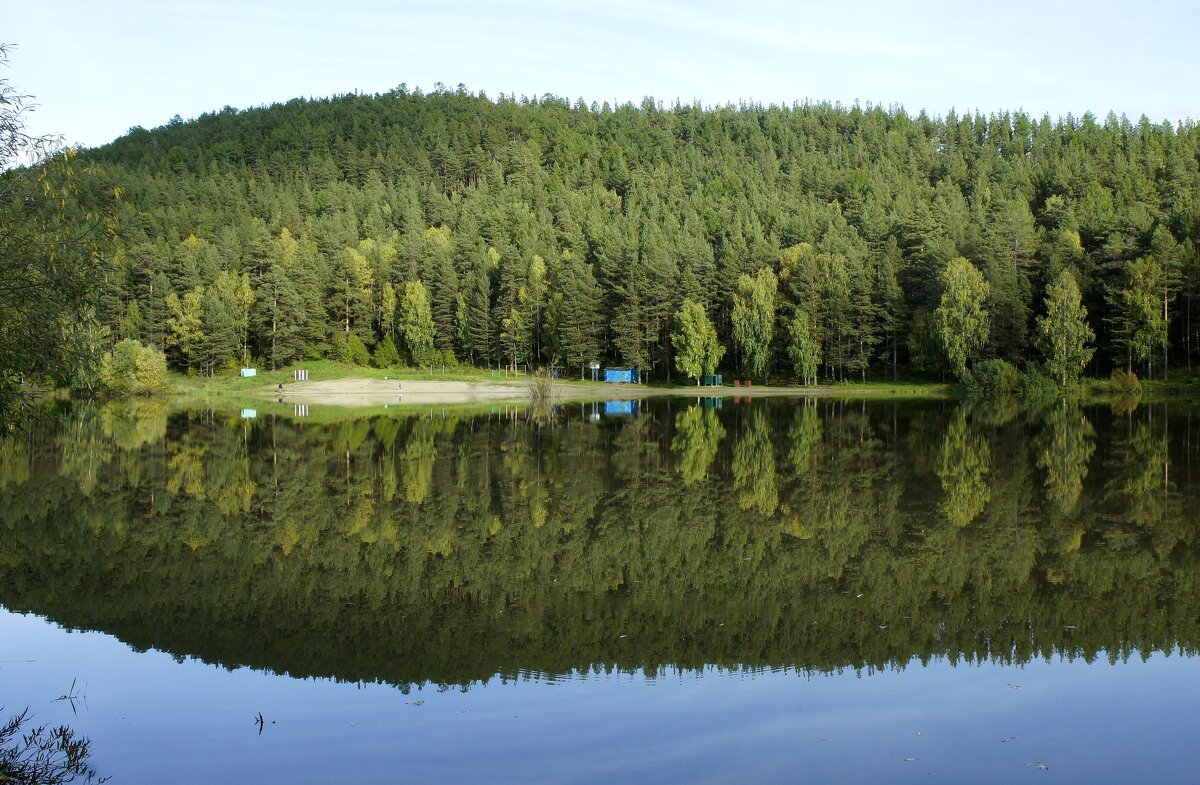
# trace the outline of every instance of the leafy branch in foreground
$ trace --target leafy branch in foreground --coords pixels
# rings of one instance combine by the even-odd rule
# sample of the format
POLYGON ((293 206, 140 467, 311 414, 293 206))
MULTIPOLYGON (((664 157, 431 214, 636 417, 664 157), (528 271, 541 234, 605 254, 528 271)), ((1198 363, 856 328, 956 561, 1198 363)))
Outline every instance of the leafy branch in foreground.
POLYGON ((108 777, 98 777, 96 771, 90 766, 91 744, 90 739, 78 735, 67 726, 39 726, 22 731, 30 719, 27 709, 8 720, 0 729, 0 782, 22 785, 57 785, 76 781, 81 778, 85 782, 105 782, 108 777))
MULTIPOLYGON (((119 197, 119 187, 99 200, 80 191, 86 172, 75 167, 75 150, 57 148, 57 138, 32 136, 27 132, 25 118, 33 105, 5 79, 0 79, 0 417, 21 401, 23 384, 66 381, 95 360, 90 333, 95 330, 95 297, 101 286, 102 266, 116 232, 116 217, 106 205, 119 197)), ((0 43, 0 65, 8 63, 9 47, 0 43)))

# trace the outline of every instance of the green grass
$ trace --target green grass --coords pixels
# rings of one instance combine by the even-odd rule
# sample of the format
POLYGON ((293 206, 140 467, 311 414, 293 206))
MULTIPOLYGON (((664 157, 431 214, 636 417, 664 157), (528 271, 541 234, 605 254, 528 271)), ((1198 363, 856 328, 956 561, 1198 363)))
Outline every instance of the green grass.
POLYGON ((431 375, 428 369, 381 369, 345 364, 324 360, 319 360, 290 366, 274 371, 259 369, 255 377, 243 377, 230 370, 211 377, 172 373, 171 378, 176 393, 186 399, 199 402, 244 400, 257 401, 270 394, 271 390, 281 383, 286 385, 293 383, 293 372, 297 367, 309 370, 309 381, 326 381, 350 378, 457 381, 491 381, 496 379, 495 370, 447 367, 444 374, 439 366, 431 375))
MULTIPOLYGON (((171 403, 181 408, 200 406, 219 409, 254 408, 264 413, 293 417, 293 403, 277 404, 271 393, 279 383, 291 384, 295 367, 308 368, 311 382, 352 378, 481 382, 515 380, 494 369, 460 367, 434 370, 432 376, 428 369, 379 369, 318 360, 274 371, 260 369, 257 377, 243 378, 231 370, 211 378, 172 374, 176 395, 171 403)), ((827 383, 811 389, 786 382, 768 386, 736 387, 698 387, 687 379, 667 385, 660 380, 646 385, 604 385, 576 377, 556 381, 559 398, 573 402, 630 396, 665 395, 739 397, 794 394, 798 396, 815 395, 844 398, 952 400, 963 397, 962 385, 918 378, 827 383)), ((1188 376, 1181 370, 1168 382, 1142 380, 1141 401, 1200 401, 1200 373, 1188 376)), ((340 412, 354 412, 353 416, 394 413, 402 409, 428 409, 430 405, 396 403, 385 406, 344 407, 333 404, 311 405, 309 419, 321 421, 342 419, 340 412)), ((1104 404, 1114 398, 1107 379, 1083 379, 1074 394, 1084 403, 1104 404)), ((434 410, 490 412, 497 403, 474 403, 436 404, 434 410)), ((520 401, 507 401, 508 406, 521 405, 520 401)))

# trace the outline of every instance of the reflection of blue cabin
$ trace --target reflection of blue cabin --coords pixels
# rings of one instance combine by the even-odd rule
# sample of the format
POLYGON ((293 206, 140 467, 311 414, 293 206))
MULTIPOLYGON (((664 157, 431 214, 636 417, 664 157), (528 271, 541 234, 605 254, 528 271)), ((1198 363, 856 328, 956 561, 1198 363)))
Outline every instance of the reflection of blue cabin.
POLYGON ((637 414, 639 409, 637 401, 606 401, 604 405, 604 414, 607 416, 631 416, 637 414))
POLYGON ((604 368, 604 381, 607 383, 635 383, 637 380, 637 369, 631 368, 604 368))

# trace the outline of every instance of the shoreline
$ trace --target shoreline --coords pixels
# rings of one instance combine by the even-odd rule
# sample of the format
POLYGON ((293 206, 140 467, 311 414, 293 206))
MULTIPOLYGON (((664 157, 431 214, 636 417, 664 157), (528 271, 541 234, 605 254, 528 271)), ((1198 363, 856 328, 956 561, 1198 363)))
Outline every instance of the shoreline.
MULTIPOLYGON (((385 379, 362 377, 345 377, 333 380, 286 382, 280 386, 261 388, 257 395, 288 403, 330 405, 351 408, 391 405, 448 404, 502 402, 526 402, 529 397, 529 381, 460 381, 385 379)), ((932 390, 926 388, 907 390, 905 385, 890 386, 873 384, 842 387, 823 385, 811 387, 758 386, 754 387, 709 386, 687 387, 664 387, 636 384, 613 384, 598 382, 563 382, 555 385, 553 399, 557 402, 644 398, 662 396, 685 397, 821 397, 844 396, 864 397, 887 396, 934 398, 951 397, 951 386, 932 390)))

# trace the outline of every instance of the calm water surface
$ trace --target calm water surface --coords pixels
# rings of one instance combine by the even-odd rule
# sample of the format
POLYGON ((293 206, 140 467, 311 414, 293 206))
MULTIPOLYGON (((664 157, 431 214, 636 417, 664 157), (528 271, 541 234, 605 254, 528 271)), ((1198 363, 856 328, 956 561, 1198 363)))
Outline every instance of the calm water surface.
POLYGON ((574 405, 541 422, 510 406, 474 416, 428 408, 364 417, 260 409, 253 421, 217 412, 172 412, 156 403, 66 408, 0 448, 0 695, 6 716, 28 705, 42 722, 65 722, 93 738, 93 765, 115 783, 302 782, 1014 782, 1196 782, 1200 753, 1194 717, 1200 678, 1195 652, 1200 641, 1200 413, 1180 405, 1111 409, 1059 405, 1040 411, 927 404, 673 399, 626 405, 574 405))

